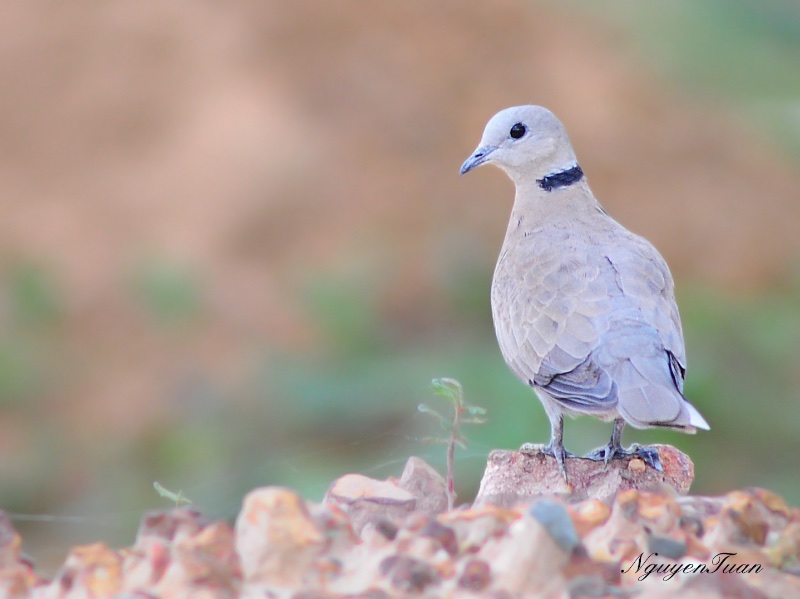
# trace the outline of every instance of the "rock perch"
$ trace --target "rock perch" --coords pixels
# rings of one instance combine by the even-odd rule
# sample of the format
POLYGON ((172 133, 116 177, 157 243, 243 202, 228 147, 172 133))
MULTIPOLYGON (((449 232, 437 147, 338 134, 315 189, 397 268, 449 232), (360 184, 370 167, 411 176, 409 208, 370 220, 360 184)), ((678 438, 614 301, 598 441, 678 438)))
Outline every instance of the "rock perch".
POLYGON ((586 458, 571 457, 565 460, 570 482, 565 481, 553 456, 539 447, 535 447, 530 451, 494 450, 489 455, 485 472, 475 502, 475 506, 487 504, 509 507, 545 496, 561 495, 572 501, 595 499, 609 503, 618 492, 631 489, 648 490, 670 488, 681 495, 687 494, 694 476, 694 464, 687 455, 668 445, 653 445, 652 449, 657 450, 663 471, 659 471, 646 464, 641 458, 633 456, 611 461, 608 465, 586 458))

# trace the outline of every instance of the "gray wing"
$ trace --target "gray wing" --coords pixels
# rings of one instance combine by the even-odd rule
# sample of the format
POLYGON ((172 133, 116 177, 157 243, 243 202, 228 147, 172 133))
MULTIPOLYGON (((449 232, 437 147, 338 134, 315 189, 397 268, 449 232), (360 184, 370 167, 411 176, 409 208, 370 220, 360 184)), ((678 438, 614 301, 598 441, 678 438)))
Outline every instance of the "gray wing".
POLYGON ((643 320, 643 324, 653 327, 663 347, 671 356, 670 361, 675 362, 679 369, 681 382, 686 368, 686 359, 684 342, 679 312, 674 295, 674 281, 664 259, 648 241, 625 230, 628 236, 625 244, 619 244, 609 248, 606 257, 613 270, 617 288, 623 293, 626 303, 637 309, 643 320))
POLYGON ((614 304, 609 330, 596 354, 596 359, 609 370, 618 387, 618 411, 630 424, 641 427, 654 425, 671 426, 682 428, 692 426, 692 413, 682 393, 686 365, 685 350, 677 305, 674 298, 674 283, 664 260, 649 242, 626 231, 628 237, 623 244, 618 244, 609 248, 606 257, 612 269, 618 293, 611 299, 614 304))
POLYGON ((518 253, 513 268, 505 264, 502 258, 496 271, 492 297, 497 336, 504 356, 514 372, 525 381, 542 388, 566 408, 582 412, 603 412, 613 408, 616 397, 613 381, 607 372, 592 360, 592 356, 608 326, 611 307, 602 262, 579 251, 566 252, 555 243, 547 247, 539 247, 518 253))
POLYGON ((557 330, 552 346, 544 355, 539 369, 533 377, 533 382, 566 408, 577 412, 600 413, 613 409, 617 394, 616 385, 609 373, 593 357, 608 330, 612 308, 603 271, 603 265, 578 253, 575 257, 561 261, 542 281, 544 287, 553 291, 553 296, 534 321, 533 330, 528 336, 529 341, 542 342, 535 338, 548 328, 557 330))
POLYGON ((544 390, 567 409, 582 412, 606 412, 615 409, 620 388, 624 388, 633 412, 632 421, 653 422, 672 421, 679 415, 685 356, 679 317, 674 300, 672 279, 662 258, 648 242, 620 228, 616 231, 612 244, 595 244, 572 248, 567 254, 554 248, 535 253, 523 266, 524 277, 510 299, 510 326, 503 340, 499 326, 497 333, 506 359, 518 376, 544 390), (678 393, 665 391, 666 397, 636 399, 633 395, 643 388, 653 396, 664 385, 663 374, 678 393))

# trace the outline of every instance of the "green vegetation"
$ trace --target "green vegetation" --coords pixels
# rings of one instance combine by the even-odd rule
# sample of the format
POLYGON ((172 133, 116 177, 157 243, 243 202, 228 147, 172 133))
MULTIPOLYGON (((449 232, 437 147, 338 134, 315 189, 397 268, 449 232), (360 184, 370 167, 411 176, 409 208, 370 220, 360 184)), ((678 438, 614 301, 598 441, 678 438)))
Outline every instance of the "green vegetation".
POLYGON ((180 489, 177 493, 169 490, 156 481, 154 481, 153 486, 159 496, 173 502, 175 507, 180 507, 193 504, 191 500, 184 496, 182 491, 180 489))
POLYGON ((446 378, 433 379, 431 386, 436 396, 446 399, 450 403, 453 414, 452 419, 449 419, 424 403, 419 404, 418 411, 431 416, 437 420, 443 430, 447 433, 447 437, 426 438, 422 441, 432 443, 443 444, 447 446, 447 460, 446 483, 449 510, 453 509, 456 497, 455 488, 455 470, 454 463, 456 446, 467 449, 466 440, 461 433, 461 427, 465 424, 486 424, 486 409, 465 403, 463 389, 460 383, 454 379, 446 378))
POLYGON ((184 325, 197 316, 201 305, 201 294, 196 278, 189 269, 162 259, 153 259, 141 264, 132 281, 133 293, 148 315, 160 326, 175 326, 184 325))
MULTIPOLYGON (((333 478, 352 470, 378 477, 397 475, 408 455, 419 455, 454 478, 444 452, 420 445, 429 428, 430 409, 414 418, 412 409, 429 394, 426 383, 438 372, 452 372, 471 396, 479 397, 493 419, 470 431, 470 449, 457 453, 455 467, 459 471, 454 492, 466 502, 475 494, 488 451, 548 439, 548 421, 537 399, 504 365, 491 330, 488 301, 460 303, 447 295, 460 287, 448 284, 445 304, 461 306, 435 329, 398 341, 390 334, 404 324, 384 315, 376 298, 370 306, 369 328, 360 318, 352 320, 356 335, 371 341, 343 349, 338 341, 320 345, 315 353, 254 349, 252 366, 234 388, 200 374, 171 401, 173 415, 159 428, 134 441, 109 440, 96 447, 86 470, 97 474, 90 482, 92 506, 118 506, 113 530, 100 529, 93 534, 113 542, 116 534, 124 540, 145 508, 155 505, 146 490, 154 479, 167 480, 193 498, 199 507, 213 516, 230 517, 237 512, 243 494, 257 485, 276 484, 292 486, 311 498, 320 498, 333 478)), ((800 412, 800 309, 800 280, 783 289, 739 299, 714 290, 681 286, 680 304, 686 333, 689 363, 686 392, 710 422, 712 430, 692 437, 675 432, 626 430, 624 442, 670 442, 691 455, 697 471, 694 493, 720 493, 740 486, 765 486, 785 496, 792 504, 800 503, 794 451, 800 412)), ((63 506, 41 499, 58 496, 71 447, 66 430, 50 427, 48 434, 31 436, 20 455, 29 455, 28 470, 5 474, 16 490, 2 499, 7 510, 51 512, 63 506)), ((566 422, 565 444, 574 453, 583 453, 607 441, 608 425, 588 417, 566 422)), ((35 430, 47 395, 38 395, 22 383, 13 383, 30 392, 5 415, 35 430)), ((380 298, 382 290, 367 276, 360 290, 349 281, 327 292, 342 297, 380 298)), ((441 380, 436 390, 457 406, 460 391, 441 380)), ((346 301, 323 304, 324 317, 311 313, 309 317, 335 319, 335 305, 351 310, 346 301)), ((54 364, 33 352, 38 368, 55 368, 54 364)), ((483 419, 461 402, 463 417, 483 419)), ((24 354, 13 353, 9 360, 24 360, 24 354)), ((487 290, 491 272, 482 273, 487 290)), ((320 304, 308 301, 309 311, 320 304)), ((453 420, 440 416, 450 427, 453 420)))
POLYGON ((569 5, 586 9, 607 22, 639 48, 645 60, 659 72, 667 75, 695 93, 703 92, 712 100, 723 97, 725 109, 740 110, 753 124, 763 128, 790 151, 800 156, 800 116, 797 99, 800 88, 800 3, 793 0, 706 0, 702 2, 679 0, 656 5, 629 0, 611 0, 601 3, 574 1, 569 5))

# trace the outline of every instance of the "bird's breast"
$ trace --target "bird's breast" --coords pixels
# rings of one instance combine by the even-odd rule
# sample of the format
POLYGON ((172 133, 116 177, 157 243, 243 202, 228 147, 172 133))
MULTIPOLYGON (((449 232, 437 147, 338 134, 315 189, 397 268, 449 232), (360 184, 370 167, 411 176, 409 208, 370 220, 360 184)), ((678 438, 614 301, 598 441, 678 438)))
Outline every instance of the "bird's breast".
POLYGON ((593 239, 573 234, 559 227, 514 231, 506 238, 495 268, 491 290, 492 313, 499 346, 506 361, 521 379, 526 381, 538 372, 542 363, 557 345, 577 359, 587 356, 606 327, 608 313, 611 308, 611 289, 615 284, 602 250, 593 239))

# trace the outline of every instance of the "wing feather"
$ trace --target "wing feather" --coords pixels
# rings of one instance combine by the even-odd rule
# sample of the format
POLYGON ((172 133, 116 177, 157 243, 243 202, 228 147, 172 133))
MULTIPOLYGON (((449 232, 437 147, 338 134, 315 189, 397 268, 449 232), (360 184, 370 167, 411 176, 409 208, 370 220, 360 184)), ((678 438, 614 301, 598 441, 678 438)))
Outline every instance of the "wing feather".
POLYGON ((555 251, 551 245, 540 251, 520 251, 514 258, 526 257, 507 271, 498 262, 493 289, 493 307, 498 338, 506 360, 520 378, 542 388, 567 410, 593 413, 613 411, 624 396, 628 414, 635 423, 674 421, 681 413, 682 383, 685 370, 685 353, 678 309, 674 299, 674 283, 665 262, 650 243, 619 226, 609 239, 584 238, 582 247, 575 245, 567 251, 555 251))

